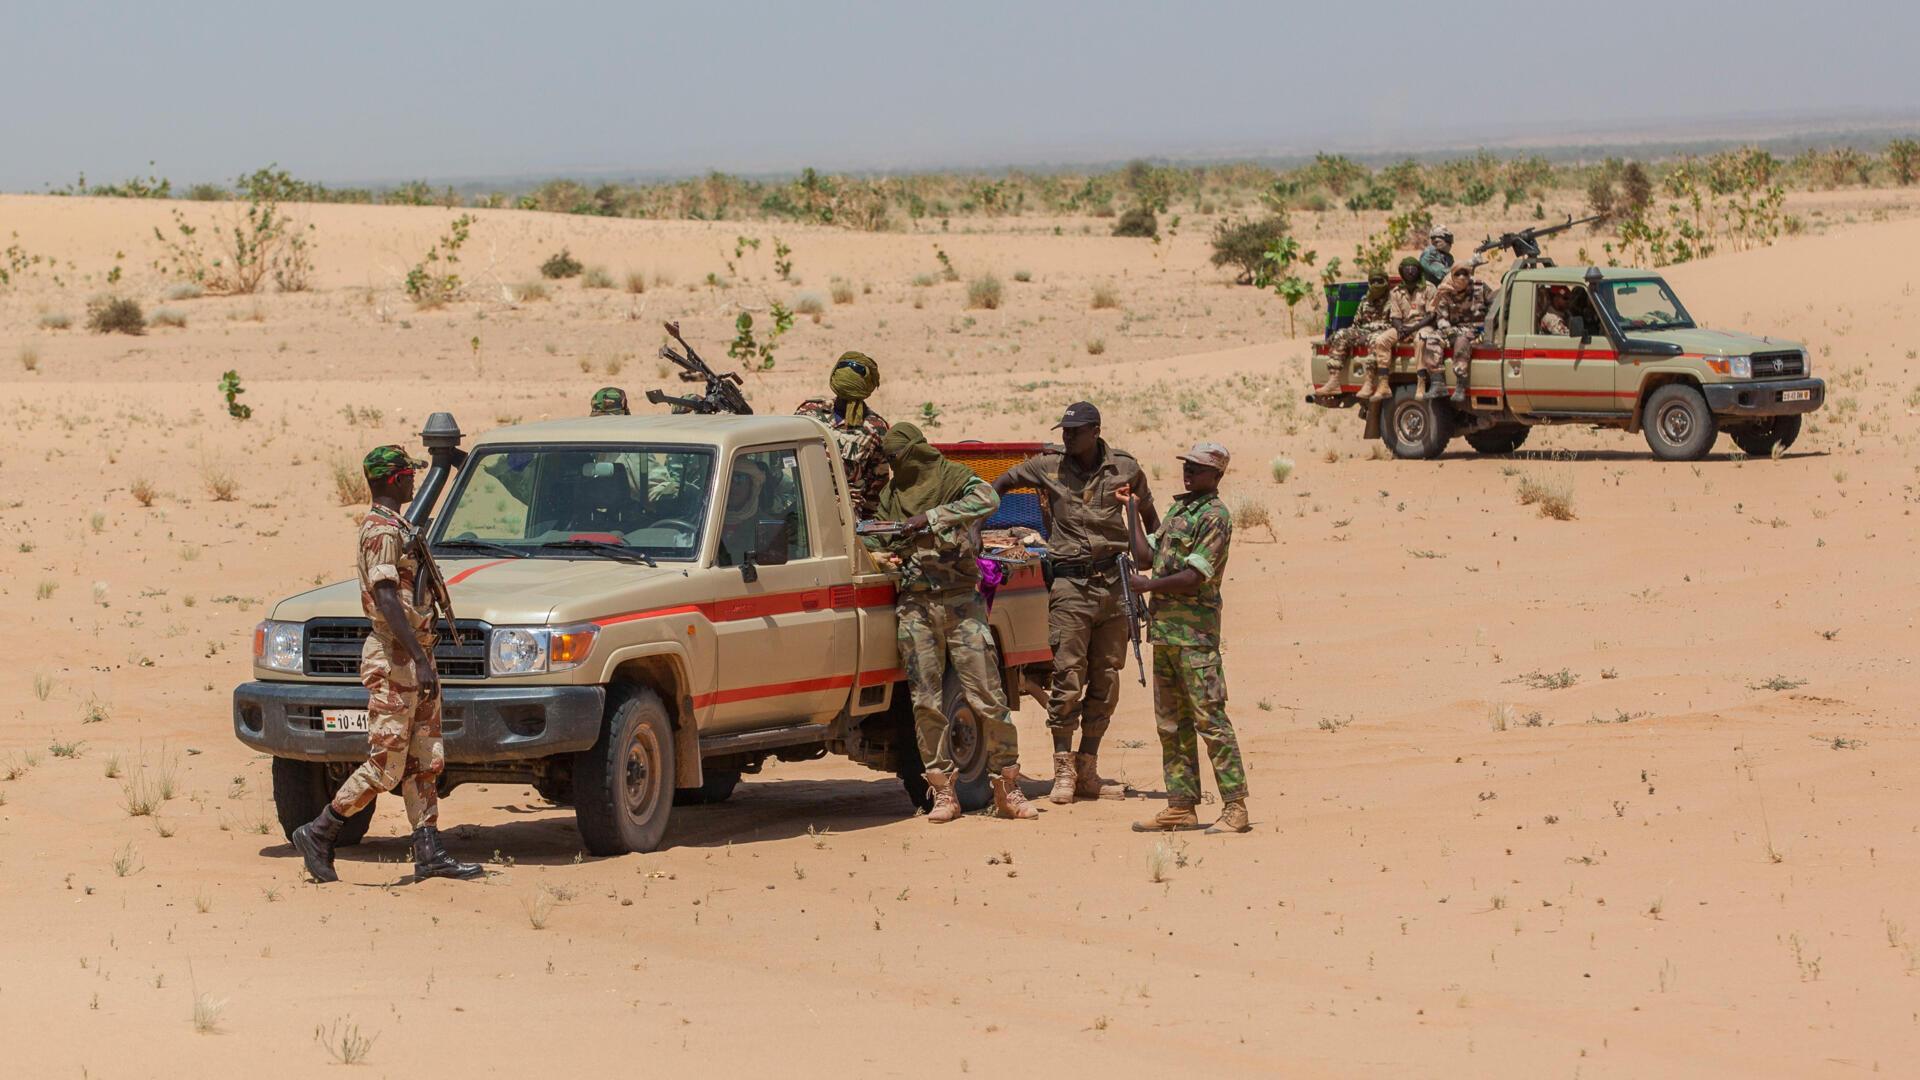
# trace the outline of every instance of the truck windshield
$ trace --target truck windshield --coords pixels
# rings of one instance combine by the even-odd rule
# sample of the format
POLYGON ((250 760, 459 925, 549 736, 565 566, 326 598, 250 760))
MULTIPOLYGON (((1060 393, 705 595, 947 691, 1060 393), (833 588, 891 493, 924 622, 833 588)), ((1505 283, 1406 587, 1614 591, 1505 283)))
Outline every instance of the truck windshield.
POLYGON ((490 548, 509 548, 535 557, 582 558, 587 546, 567 541, 592 541, 629 548, 658 560, 695 560, 712 481, 713 455, 710 449, 662 446, 568 444, 556 447, 481 448, 465 465, 440 517, 433 544, 447 546, 446 554, 490 548))
POLYGON ((1602 282, 1597 290, 1601 302, 1620 327, 1625 330, 1669 330, 1694 328, 1695 324, 1685 309, 1663 280, 1655 278, 1602 282))

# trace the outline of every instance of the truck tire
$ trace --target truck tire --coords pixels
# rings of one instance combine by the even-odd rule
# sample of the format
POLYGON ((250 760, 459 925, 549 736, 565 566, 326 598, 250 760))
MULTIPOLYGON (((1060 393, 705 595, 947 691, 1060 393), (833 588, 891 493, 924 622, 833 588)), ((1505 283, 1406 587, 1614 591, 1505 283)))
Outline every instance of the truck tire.
POLYGON ((1395 458, 1427 460, 1439 457, 1445 450, 1453 434, 1453 420, 1448 408, 1433 400, 1416 401, 1414 385, 1406 384, 1397 388, 1386 404, 1380 427, 1380 437, 1395 458))
POLYGON ((1664 461, 1695 461, 1703 459, 1711 450, 1718 433, 1716 421, 1701 391, 1685 383, 1670 383, 1654 390, 1646 402, 1643 419, 1644 436, 1654 455, 1664 461))
POLYGON ((576 825, 590 854, 608 856, 650 852, 659 846, 665 834, 673 804, 674 778, 673 730, 667 709, 656 691, 645 687, 622 686, 609 689, 604 723, 594 747, 576 754, 573 771, 576 825))
POLYGON ((702 769, 703 783, 700 788, 682 788, 674 790, 674 806, 694 805, 713 805, 725 802, 731 796, 741 779, 741 773, 736 770, 702 769))
MULTIPOLYGON (((942 710, 952 728, 953 754, 957 775, 956 794, 964 812, 982 810, 992 802, 991 778, 986 761, 986 751, 979 724, 965 698, 957 673, 950 665, 944 675, 941 698, 942 710)), ((902 723, 896 739, 896 771, 913 806, 923 810, 931 807, 931 797, 924 777, 925 767, 919 751, 913 720, 910 713, 902 723)))
POLYGON ((1527 425, 1502 425, 1466 434, 1465 441, 1478 453, 1492 455, 1512 454, 1525 442, 1531 430, 1527 425))
POLYGON ((1729 429, 1728 433, 1739 448, 1752 457, 1771 457, 1773 449, 1777 444, 1783 452, 1794 444, 1801 430, 1802 418, 1799 414, 1766 418, 1747 425, 1729 429))
MULTIPOLYGON (((331 801, 337 786, 330 780, 326 764, 274 757, 271 772, 276 813, 284 835, 290 840, 294 830, 316 818, 331 801)), ((344 847, 359 844, 367 834, 372 818, 377 797, 359 812, 346 819, 336 839, 336 846, 344 847)))

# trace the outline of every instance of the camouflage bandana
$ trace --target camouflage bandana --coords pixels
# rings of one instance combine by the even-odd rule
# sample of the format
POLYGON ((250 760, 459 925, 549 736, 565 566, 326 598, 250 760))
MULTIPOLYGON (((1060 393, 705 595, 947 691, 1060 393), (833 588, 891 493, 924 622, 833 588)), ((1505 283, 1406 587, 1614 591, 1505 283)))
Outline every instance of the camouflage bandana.
POLYGON ((621 389, 614 387, 605 387, 596 392, 591 399, 591 416, 616 415, 629 415, 630 411, 626 394, 621 389))
POLYGON ((384 482, 401 473, 414 471, 427 467, 427 462, 410 457, 401 445, 390 444, 374 448, 363 457, 363 473, 370 482, 384 482))

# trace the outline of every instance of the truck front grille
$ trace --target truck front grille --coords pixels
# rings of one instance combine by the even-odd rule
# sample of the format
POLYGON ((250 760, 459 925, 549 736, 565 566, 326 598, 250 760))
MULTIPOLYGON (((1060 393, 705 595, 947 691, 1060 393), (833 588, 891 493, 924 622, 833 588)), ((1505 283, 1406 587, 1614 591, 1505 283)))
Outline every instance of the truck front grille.
POLYGON ((1756 353, 1751 355, 1752 373, 1754 378, 1798 377, 1804 374, 1806 369, 1804 355, 1797 351, 1785 351, 1768 353, 1756 353))
MULTIPOLYGON (((306 625, 305 674, 312 676, 358 676, 362 648, 371 628, 367 619, 330 618, 309 620, 306 625)), ((475 620, 458 620, 466 644, 454 645, 448 626, 443 621, 436 629, 437 640, 434 651, 436 669, 442 678, 481 679, 487 678, 487 644, 491 628, 488 624, 475 620)))

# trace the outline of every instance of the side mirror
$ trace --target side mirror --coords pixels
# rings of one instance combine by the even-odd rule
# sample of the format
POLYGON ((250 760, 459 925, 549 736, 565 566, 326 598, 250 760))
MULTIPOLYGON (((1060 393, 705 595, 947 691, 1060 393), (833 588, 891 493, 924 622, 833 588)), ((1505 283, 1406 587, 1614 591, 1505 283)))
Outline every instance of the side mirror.
POLYGON ((1583 344, 1591 340, 1591 334, 1588 330, 1584 316, 1570 316, 1569 323, 1572 335, 1580 340, 1583 344))

